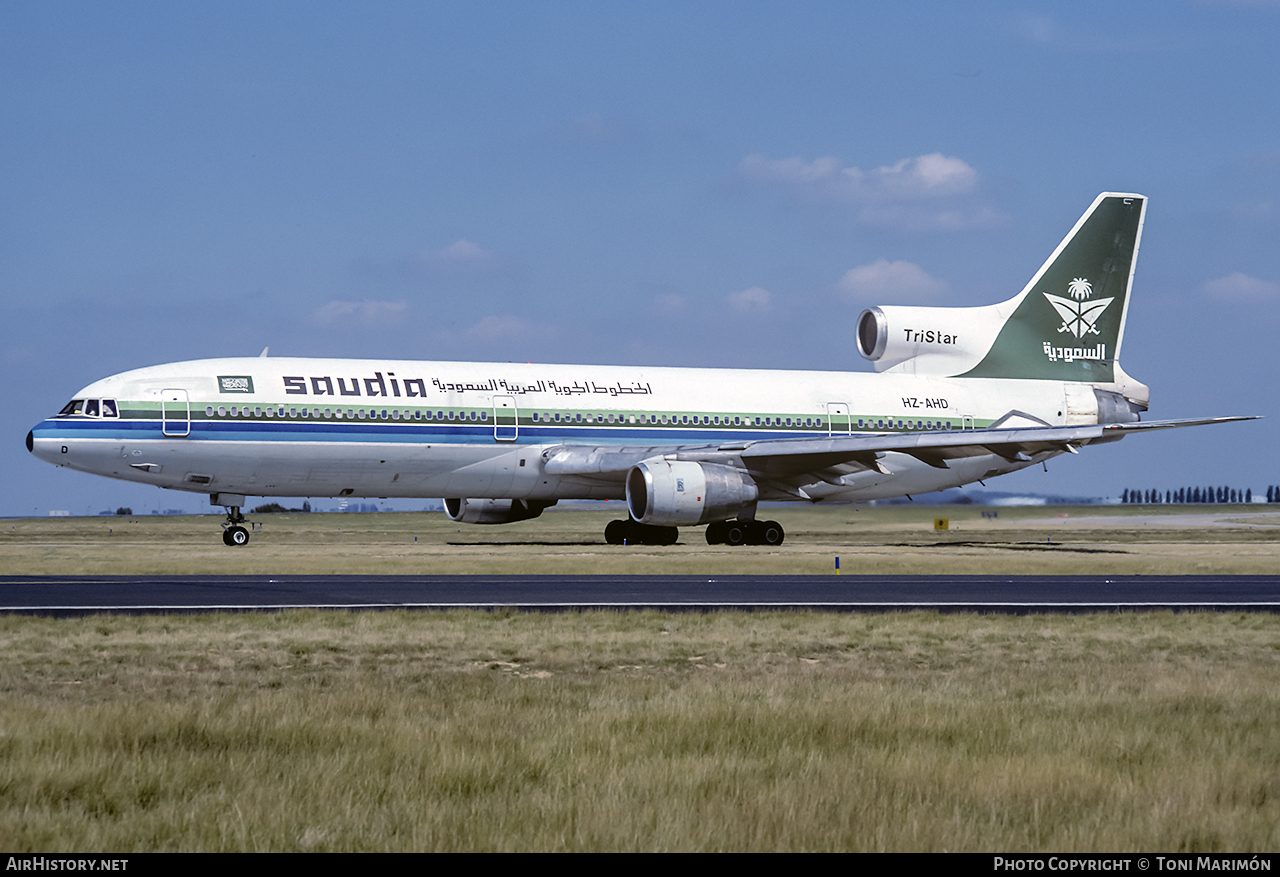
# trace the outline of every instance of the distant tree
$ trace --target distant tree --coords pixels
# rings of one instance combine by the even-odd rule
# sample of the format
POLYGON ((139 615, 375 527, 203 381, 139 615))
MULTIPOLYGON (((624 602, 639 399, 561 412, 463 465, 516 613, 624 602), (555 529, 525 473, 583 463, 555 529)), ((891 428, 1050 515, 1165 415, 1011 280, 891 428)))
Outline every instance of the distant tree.
POLYGON ((118 516, 130 516, 134 513, 130 507, 118 507, 115 513, 118 516))
POLYGON ((288 511, 285 507, 277 503, 269 503, 255 507, 252 511, 257 514, 280 513, 284 513, 288 511))
MULTIPOLYGON (((1128 488, 1125 488, 1122 495, 1122 504, 1129 504, 1129 492, 1128 488)), ((1270 499, 1270 493, 1269 496, 1270 499)))
POLYGON ((1246 488, 1244 502, 1247 503, 1251 503, 1252 499, 1251 488, 1246 488))
POLYGON ((302 508, 303 513, 311 513, 311 507, 309 501, 304 501, 302 508))

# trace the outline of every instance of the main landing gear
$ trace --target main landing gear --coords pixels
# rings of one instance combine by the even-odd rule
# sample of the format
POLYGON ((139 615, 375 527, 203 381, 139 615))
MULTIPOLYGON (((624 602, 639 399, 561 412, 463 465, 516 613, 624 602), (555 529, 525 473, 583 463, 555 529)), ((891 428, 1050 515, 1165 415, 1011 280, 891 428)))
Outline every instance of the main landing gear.
POLYGON ((706 531, 707 544, 750 545, 780 546, 786 537, 782 526, 776 521, 733 520, 710 523, 706 531))
POLYGON ((606 527, 605 532, 606 543, 613 545, 671 545, 677 542, 679 528, 644 524, 628 519, 611 521, 606 527))
POLYGON ((249 530, 242 525, 247 522, 239 506, 228 507, 227 521, 223 525, 224 530, 222 538, 225 545, 233 547, 244 546, 249 542, 249 530))
MULTIPOLYGON (((782 527, 777 521, 732 520, 711 523, 706 529, 706 539, 708 544, 780 546, 786 537, 782 527)), ((676 543, 678 536, 678 528, 643 524, 630 519, 610 521, 605 530, 606 543, 613 545, 671 545, 676 543)))

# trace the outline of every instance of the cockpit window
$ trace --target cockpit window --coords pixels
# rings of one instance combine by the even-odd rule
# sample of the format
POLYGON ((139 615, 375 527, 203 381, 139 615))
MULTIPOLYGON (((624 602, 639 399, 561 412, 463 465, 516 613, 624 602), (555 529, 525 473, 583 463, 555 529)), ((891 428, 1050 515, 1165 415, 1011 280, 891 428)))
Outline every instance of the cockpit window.
POLYGON ((58 416, 73 416, 106 417, 115 418, 119 416, 116 400, 112 399, 75 399, 70 402, 59 412, 58 416))

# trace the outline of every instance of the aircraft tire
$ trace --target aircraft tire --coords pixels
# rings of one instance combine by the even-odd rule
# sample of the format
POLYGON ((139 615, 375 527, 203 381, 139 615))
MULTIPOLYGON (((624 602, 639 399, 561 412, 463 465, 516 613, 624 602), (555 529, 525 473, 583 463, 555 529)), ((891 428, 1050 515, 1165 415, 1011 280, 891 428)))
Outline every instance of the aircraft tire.
POLYGON ((783 543, 785 536, 785 532, 781 525, 775 521, 767 521, 759 526, 759 544, 771 546, 779 546, 783 543))
POLYGON ((724 544, 736 546, 742 545, 747 543, 749 534, 748 527, 744 522, 738 521, 725 522, 724 537, 724 544))
POLYGON ((235 526, 225 530, 224 539, 228 545, 239 547, 247 544, 249 540, 249 532, 243 527, 239 526, 235 526))
POLYGON ((612 545, 622 545, 627 539, 631 524, 630 520, 615 520, 608 523, 605 529, 605 533, 606 543, 612 545))
POLYGON ((706 531, 706 540, 709 545, 725 544, 725 530, 727 526, 727 522, 719 521, 708 525, 706 531))
POLYGON ((645 544, 668 545, 675 545, 678 539, 678 527, 673 527, 662 526, 660 527, 652 527, 653 532, 651 534, 650 539, 645 540, 645 544))
POLYGON ((230 547, 234 547, 234 543, 232 540, 230 531, 228 529, 224 529, 222 535, 222 540, 224 544, 230 547))

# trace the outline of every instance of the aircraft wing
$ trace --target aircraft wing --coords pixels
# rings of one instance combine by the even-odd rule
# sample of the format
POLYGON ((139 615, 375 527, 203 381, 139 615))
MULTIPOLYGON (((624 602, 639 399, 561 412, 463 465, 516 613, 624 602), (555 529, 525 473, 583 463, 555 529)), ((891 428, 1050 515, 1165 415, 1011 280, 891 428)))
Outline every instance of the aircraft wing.
POLYGON ((993 454, 1012 462, 1030 462, 1043 451, 1077 453, 1080 446, 1117 440, 1129 433, 1257 419, 1251 416, 1226 417, 1054 427, 995 428, 940 432, 936 431, 732 441, 697 445, 617 446, 562 445, 545 451, 545 469, 549 474, 586 476, 608 480, 622 480, 634 465, 649 459, 668 459, 725 465, 744 470, 760 483, 803 498, 797 486, 822 481, 838 485, 841 475, 872 469, 888 473, 880 461, 889 452, 906 454, 932 467, 946 469, 948 460, 993 454))

